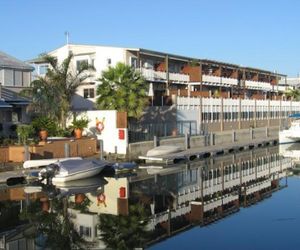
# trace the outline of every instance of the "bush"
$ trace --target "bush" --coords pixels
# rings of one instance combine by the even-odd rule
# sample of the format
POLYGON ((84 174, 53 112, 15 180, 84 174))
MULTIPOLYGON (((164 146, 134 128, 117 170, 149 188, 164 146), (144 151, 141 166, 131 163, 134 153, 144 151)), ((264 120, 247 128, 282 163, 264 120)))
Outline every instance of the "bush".
POLYGON ((17 133, 19 140, 22 144, 27 144, 27 141, 29 137, 33 136, 34 132, 34 129, 32 125, 21 125, 17 126, 17 133))
POLYGON ((89 122, 90 121, 86 118, 82 118, 80 119, 74 119, 74 121, 72 123, 72 128, 77 129, 83 129, 87 127, 89 122))
POLYGON ((40 116, 33 119, 33 120, 31 124, 37 133, 42 130, 46 130, 48 132, 49 136, 53 136, 55 135, 57 130, 57 126, 54 120, 48 117, 44 116, 40 116))

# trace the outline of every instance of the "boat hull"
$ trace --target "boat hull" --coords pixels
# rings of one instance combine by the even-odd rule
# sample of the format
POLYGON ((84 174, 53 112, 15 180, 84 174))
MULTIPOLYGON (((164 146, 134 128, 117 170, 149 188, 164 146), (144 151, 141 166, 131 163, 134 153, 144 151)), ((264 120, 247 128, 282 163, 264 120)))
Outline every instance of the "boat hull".
POLYGON ((299 142, 300 140, 300 135, 295 135, 295 133, 292 133, 288 130, 283 130, 285 131, 280 131, 279 134, 279 144, 283 144, 299 142))
POLYGON ((75 180, 88 178, 96 175, 100 174, 100 173, 105 167, 106 166, 102 166, 92 169, 88 169, 84 171, 79 172, 68 175, 59 175, 59 174, 52 178, 52 182, 55 183, 59 183, 71 181, 75 180))

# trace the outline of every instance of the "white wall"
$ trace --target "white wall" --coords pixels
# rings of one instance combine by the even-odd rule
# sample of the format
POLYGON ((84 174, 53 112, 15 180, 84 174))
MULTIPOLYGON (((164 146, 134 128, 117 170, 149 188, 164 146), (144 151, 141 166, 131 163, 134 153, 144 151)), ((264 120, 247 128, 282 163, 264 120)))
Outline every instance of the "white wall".
MULTIPOLYGON (((121 130, 117 128, 117 111, 113 110, 92 110, 94 111, 89 111, 77 113, 77 118, 84 117, 88 118, 89 120, 88 128, 84 131, 84 135, 96 136, 98 140, 103 140, 103 148, 104 152, 111 153, 115 153, 116 149, 118 154, 126 154, 127 149, 128 145, 128 132, 126 128, 121 129, 124 130, 125 136, 124 140, 119 140, 119 130, 121 130), (97 122, 103 123, 104 127, 102 131, 97 130, 96 127, 97 122)), ((71 118, 68 122, 69 126, 72 122, 71 118)))

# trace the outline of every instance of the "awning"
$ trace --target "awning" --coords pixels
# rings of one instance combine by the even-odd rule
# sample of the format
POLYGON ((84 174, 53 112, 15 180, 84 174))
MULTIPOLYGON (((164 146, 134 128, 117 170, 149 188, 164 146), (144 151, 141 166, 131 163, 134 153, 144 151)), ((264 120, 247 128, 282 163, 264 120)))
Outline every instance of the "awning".
POLYGON ((12 106, 6 102, 2 100, 0 100, 0 108, 12 108, 12 106))

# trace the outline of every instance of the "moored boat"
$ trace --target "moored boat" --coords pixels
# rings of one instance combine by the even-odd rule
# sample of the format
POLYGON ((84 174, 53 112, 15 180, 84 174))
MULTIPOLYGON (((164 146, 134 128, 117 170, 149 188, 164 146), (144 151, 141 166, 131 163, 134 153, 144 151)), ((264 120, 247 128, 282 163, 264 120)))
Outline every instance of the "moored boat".
POLYGON ((289 118, 291 118, 296 119, 291 122, 291 126, 287 129, 283 130, 279 132, 279 144, 292 143, 299 142, 300 140, 300 113, 298 113, 296 114, 290 115, 289 118))
POLYGON ((39 174, 41 178, 46 179, 52 179, 52 183, 60 182, 64 182, 82 179, 94 176, 100 173, 108 164, 108 162, 100 160, 95 160, 75 159, 71 159, 69 160, 61 161, 51 164, 44 169, 41 170, 39 174))

